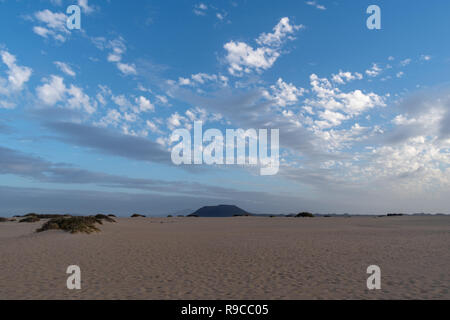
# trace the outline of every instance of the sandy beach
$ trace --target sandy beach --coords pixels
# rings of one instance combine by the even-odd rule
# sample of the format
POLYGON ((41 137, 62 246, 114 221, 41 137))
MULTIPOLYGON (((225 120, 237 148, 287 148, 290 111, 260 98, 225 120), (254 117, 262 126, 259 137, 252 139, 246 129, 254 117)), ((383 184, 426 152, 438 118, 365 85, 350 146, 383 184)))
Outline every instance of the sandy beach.
POLYGON ((116 223, 103 223, 100 233, 72 235, 61 231, 33 232, 43 223, 0 222, 0 299, 450 299, 450 251, 450 217, 381 217, 323 218, 284 218, 237 217, 233 218, 119 218, 116 223), (82 290, 73 291, 66 289, 66 270, 69 265, 77 265, 81 267, 82 290), (366 270, 369 265, 378 265, 381 269, 382 289, 370 291, 366 287, 366 270))

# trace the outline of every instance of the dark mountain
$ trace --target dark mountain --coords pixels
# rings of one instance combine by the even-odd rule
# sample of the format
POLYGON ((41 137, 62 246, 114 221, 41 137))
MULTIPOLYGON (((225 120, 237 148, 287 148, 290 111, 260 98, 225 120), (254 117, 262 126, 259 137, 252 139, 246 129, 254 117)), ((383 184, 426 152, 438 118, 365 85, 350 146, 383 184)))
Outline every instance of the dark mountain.
POLYGON ((240 216, 251 215, 251 214, 236 206, 232 205, 220 205, 216 206, 206 206, 201 208, 195 212, 188 216, 195 217, 227 217, 240 216))

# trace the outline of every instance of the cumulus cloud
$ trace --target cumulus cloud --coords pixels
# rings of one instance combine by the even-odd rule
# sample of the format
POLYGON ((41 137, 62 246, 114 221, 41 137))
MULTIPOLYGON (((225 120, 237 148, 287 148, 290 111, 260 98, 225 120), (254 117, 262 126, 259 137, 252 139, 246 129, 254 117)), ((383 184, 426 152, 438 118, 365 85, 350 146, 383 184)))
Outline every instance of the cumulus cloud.
POLYGON ((96 38, 91 38, 92 42, 96 45, 98 49, 102 50, 109 49, 111 50, 107 57, 107 61, 115 64, 118 69, 122 74, 127 75, 136 75, 137 73, 136 66, 132 63, 127 63, 123 62, 123 56, 127 50, 126 46, 125 41, 121 36, 113 40, 108 41, 102 37, 98 37, 96 38))
POLYGON ((270 99, 274 100, 277 105, 283 107, 297 103, 299 100, 298 98, 304 94, 305 89, 301 88, 297 88, 296 86, 291 83, 284 82, 282 78, 279 78, 276 84, 271 86, 270 91, 265 91, 265 95, 270 99))
POLYGON ((33 72, 31 68, 25 66, 21 66, 17 64, 16 57, 7 51, 5 50, 1 50, 0 53, 1 60, 6 67, 7 68, 6 73, 7 78, 3 78, 0 72, 0 109, 13 109, 16 107, 18 99, 20 99, 19 94, 24 88, 26 83, 28 82, 33 72))
POLYGON ((61 77, 52 75, 50 79, 44 81, 47 82, 36 89, 39 99, 46 104, 52 106, 61 101, 62 101, 67 89, 64 83, 64 79, 61 77))
POLYGON ((357 72, 353 73, 349 72, 338 71, 340 72, 337 74, 333 74, 332 77, 332 81, 333 81, 338 84, 344 84, 351 81, 355 80, 359 80, 363 79, 363 75, 357 72))
POLYGON ((136 75, 137 73, 136 68, 134 64, 128 64, 119 62, 117 65, 118 68, 123 74, 128 75, 136 75))
POLYGON ((360 90, 356 90, 348 92, 343 92, 332 84, 327 78, 320 78, 313 73, 310 77, 311 89, 315 96, 305 100, 305 104, 324 111, 319 114, 321 116, 322 120, 315 123, 321 127, 330 127, 339 125, 342 121, 358 115, 365 112, 370 109, 376 107, 385 106, 384 98, 372 92, 365 93, 360 90))
POLYGON ((229 65, 228 72, 233 75, 242 75, 242 73, 249 73, 253 70, 259 71, 269 69, 273 65, 280 55, 280 53, 272 48, 262 47, 254 49, 250 46, 243 42, 237 42, 231 41, 226 43, 224 47, 227 52, 226 59, 229 65))
POLYGON ((36 87, 36 92, 39 99, 45 104, 49 106, 53 106, 61 102, 65 101, 64 106, 71 109, 78 109, 83 110, 90 114, 95 113, 97 106, 97 102, 84 93, 82 89, 73 85, 73 84, 68 87, 64 84, 64 78, 53 75, 48 79, 43 78, 44 85, 36 87))
POLYGON ((6 65, 7 69, 6 73, 8 78, 6 80, 0 77, 0 94, 8 95, 14 92, 21 91, 26 82, 28 82, 30 78, 32 73, 32 69, 28 67, 18 65, 17 62, 16 57, 7 51, 3 50, 0 53, 1 58, 3 63, 6 65))
POLYGON ((142 96, 141 96, 137 98, 136 99, 136 103, 137 103, 139 107, 139 111, 142 112, 154 111, 154 105, 146 98, 142 96))
POLYGON ((89 14, 93 13, 96 9, 94 6, 90 6, 88 2, 88 0, 78 0, 78 4, 82 9, 84 13, 89 15, 89 14))
POLYGON ((34 14, 34 20, 41 24, 33 27, 33 31, 38 35, 45 38, 51 37, 55 40, 60 42, 64 42, 67 40, 67 36, 70 35, 70 31, 66 28, 67 16, 63 13, 53 12, 47 9, 39 11, 34 14))
POLYGON ((212 84, 218 84, 223 86, 227 86, 229 81, 228 77, 218 74, 196 73, 198 74, 192 74, 190 78, 180 77, 179 78, 177 82, 169 80, 168 82, 170 85, 191 86, 203 85, 212 84))
POLYGON ((190 123, 189 123, 187 118, 181 115, 177 112, 174 112, 167 120, 167 127, 171 130, 173 130, 182 126, 183 122, 184 123, 188 126, 189 130, 191 127, 190 123))
POLYGON ((299 30, 305 27, 302 25, 292 25, 288 17, 283 17, 279 22, 273 29, 273 33, 262 33, 256 41, 259 45, 264 46, 279 47, 286 39, 290 40, 294 40, 293 34, 298 30, 299 30))
POLYGON ((374 63, 372 66, 372 68, 365 71, 366 74, 370 77, 377 77, 382 71, 382 70, 378 65, 374 63))
POLYGON ((293 34, 304 26, 300 25, 292 25, 288 17, 284 17, 280 21, 274 28, 272 33, 263 33, 255 40, 259 46, 256 49, 244 42, 231 41, 225 44, 224 48, 227 52, 225 59, 229 65, 228 70, 230 74, 237 76, 254 71, 260 72, 271 68, 281 54, 280 46, 287 40, 294 40, 293 34))
POLYGON ((114 109, 108 109, 107 114, 101 118, 98 122, 94 123, 96 125, 102 127, 109 127, 107 126, 117 127, 121 121, 122 120, 122 116, 120 112, 118 110, 114 109))

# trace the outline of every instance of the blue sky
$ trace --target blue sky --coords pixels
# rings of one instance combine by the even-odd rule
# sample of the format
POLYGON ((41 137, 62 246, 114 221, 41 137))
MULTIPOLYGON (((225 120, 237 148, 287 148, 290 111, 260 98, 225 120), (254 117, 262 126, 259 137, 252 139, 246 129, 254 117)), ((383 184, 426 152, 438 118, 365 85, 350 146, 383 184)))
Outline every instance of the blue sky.
POLYGON ((134 212, 159 215, 221 203, 236 204, 251 212, 289 213, 306 210, 326 213, 449 212, 450 170, 450 91, 448 86, 450 70, 450 22, 447 17, 450 7, 448 1, 365 1, 98 1, 54 0, 24 1, 2 0, 0 8, 0 215, 12 215, 26 211, 79 213, 112 212, 125 215, 134 212), (255 168, 236 166, 175 166, 170 160, 171 133, 178 128, 191 129, 195 120, 202 120, 205 128, 229 129, 280 129, 281 167, 277 176, 260 176, 255 168), (82 30, 69 30, 66 26, 66 7, 77 3, 81 8, 82 30), (368 30, 366 8, 373 3, 381 8, 381 30, 368 30))

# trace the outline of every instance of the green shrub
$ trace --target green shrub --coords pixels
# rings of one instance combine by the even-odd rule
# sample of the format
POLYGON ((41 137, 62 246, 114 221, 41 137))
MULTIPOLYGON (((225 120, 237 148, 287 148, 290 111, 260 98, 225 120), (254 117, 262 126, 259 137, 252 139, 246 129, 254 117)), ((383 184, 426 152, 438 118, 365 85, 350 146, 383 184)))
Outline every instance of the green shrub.
POLYGON ((30 213, 23 216, 24 217, 35 217, 41 219, 49 219, 61 217, 70 217, 70 215, 64 214, 66 215, 56 214, 42 214, 30 213))
POLYGON ((35 216, 29 216, 19 221, 19 223, 33 223, 41 221, 39 220, 41 219, 35 216))
POLYGON ((311 218, 315 216, 311 213, 307 212, 303 212, 299 213, 296 217, 304 217, 311 218))
POLYGON ((130 217, 135 218, 141 217, 145 218, 147 216, 139 214, 134 214, 130 217))
POLYGON ((102 220, 92 216, 88 217, 62 217, 54 218, 46 222, 37 232, 41 232, 49 230, 62 230, 73 234, 78 233, 85 233, 89 234, 94 232, 98 232, 100 231, 95 224, 102 224, 102 220))
POLYGON ((97 219, 101 221, 104 220, 108 222, 113 222, 111 223, 117 222, 109 216, 107 216, 103 214, 98 214, 94 217, 97 219))
POLYGON ((29 213, 23 216, 24 217, 36 216, 39 214, 33 213, 29 213))

